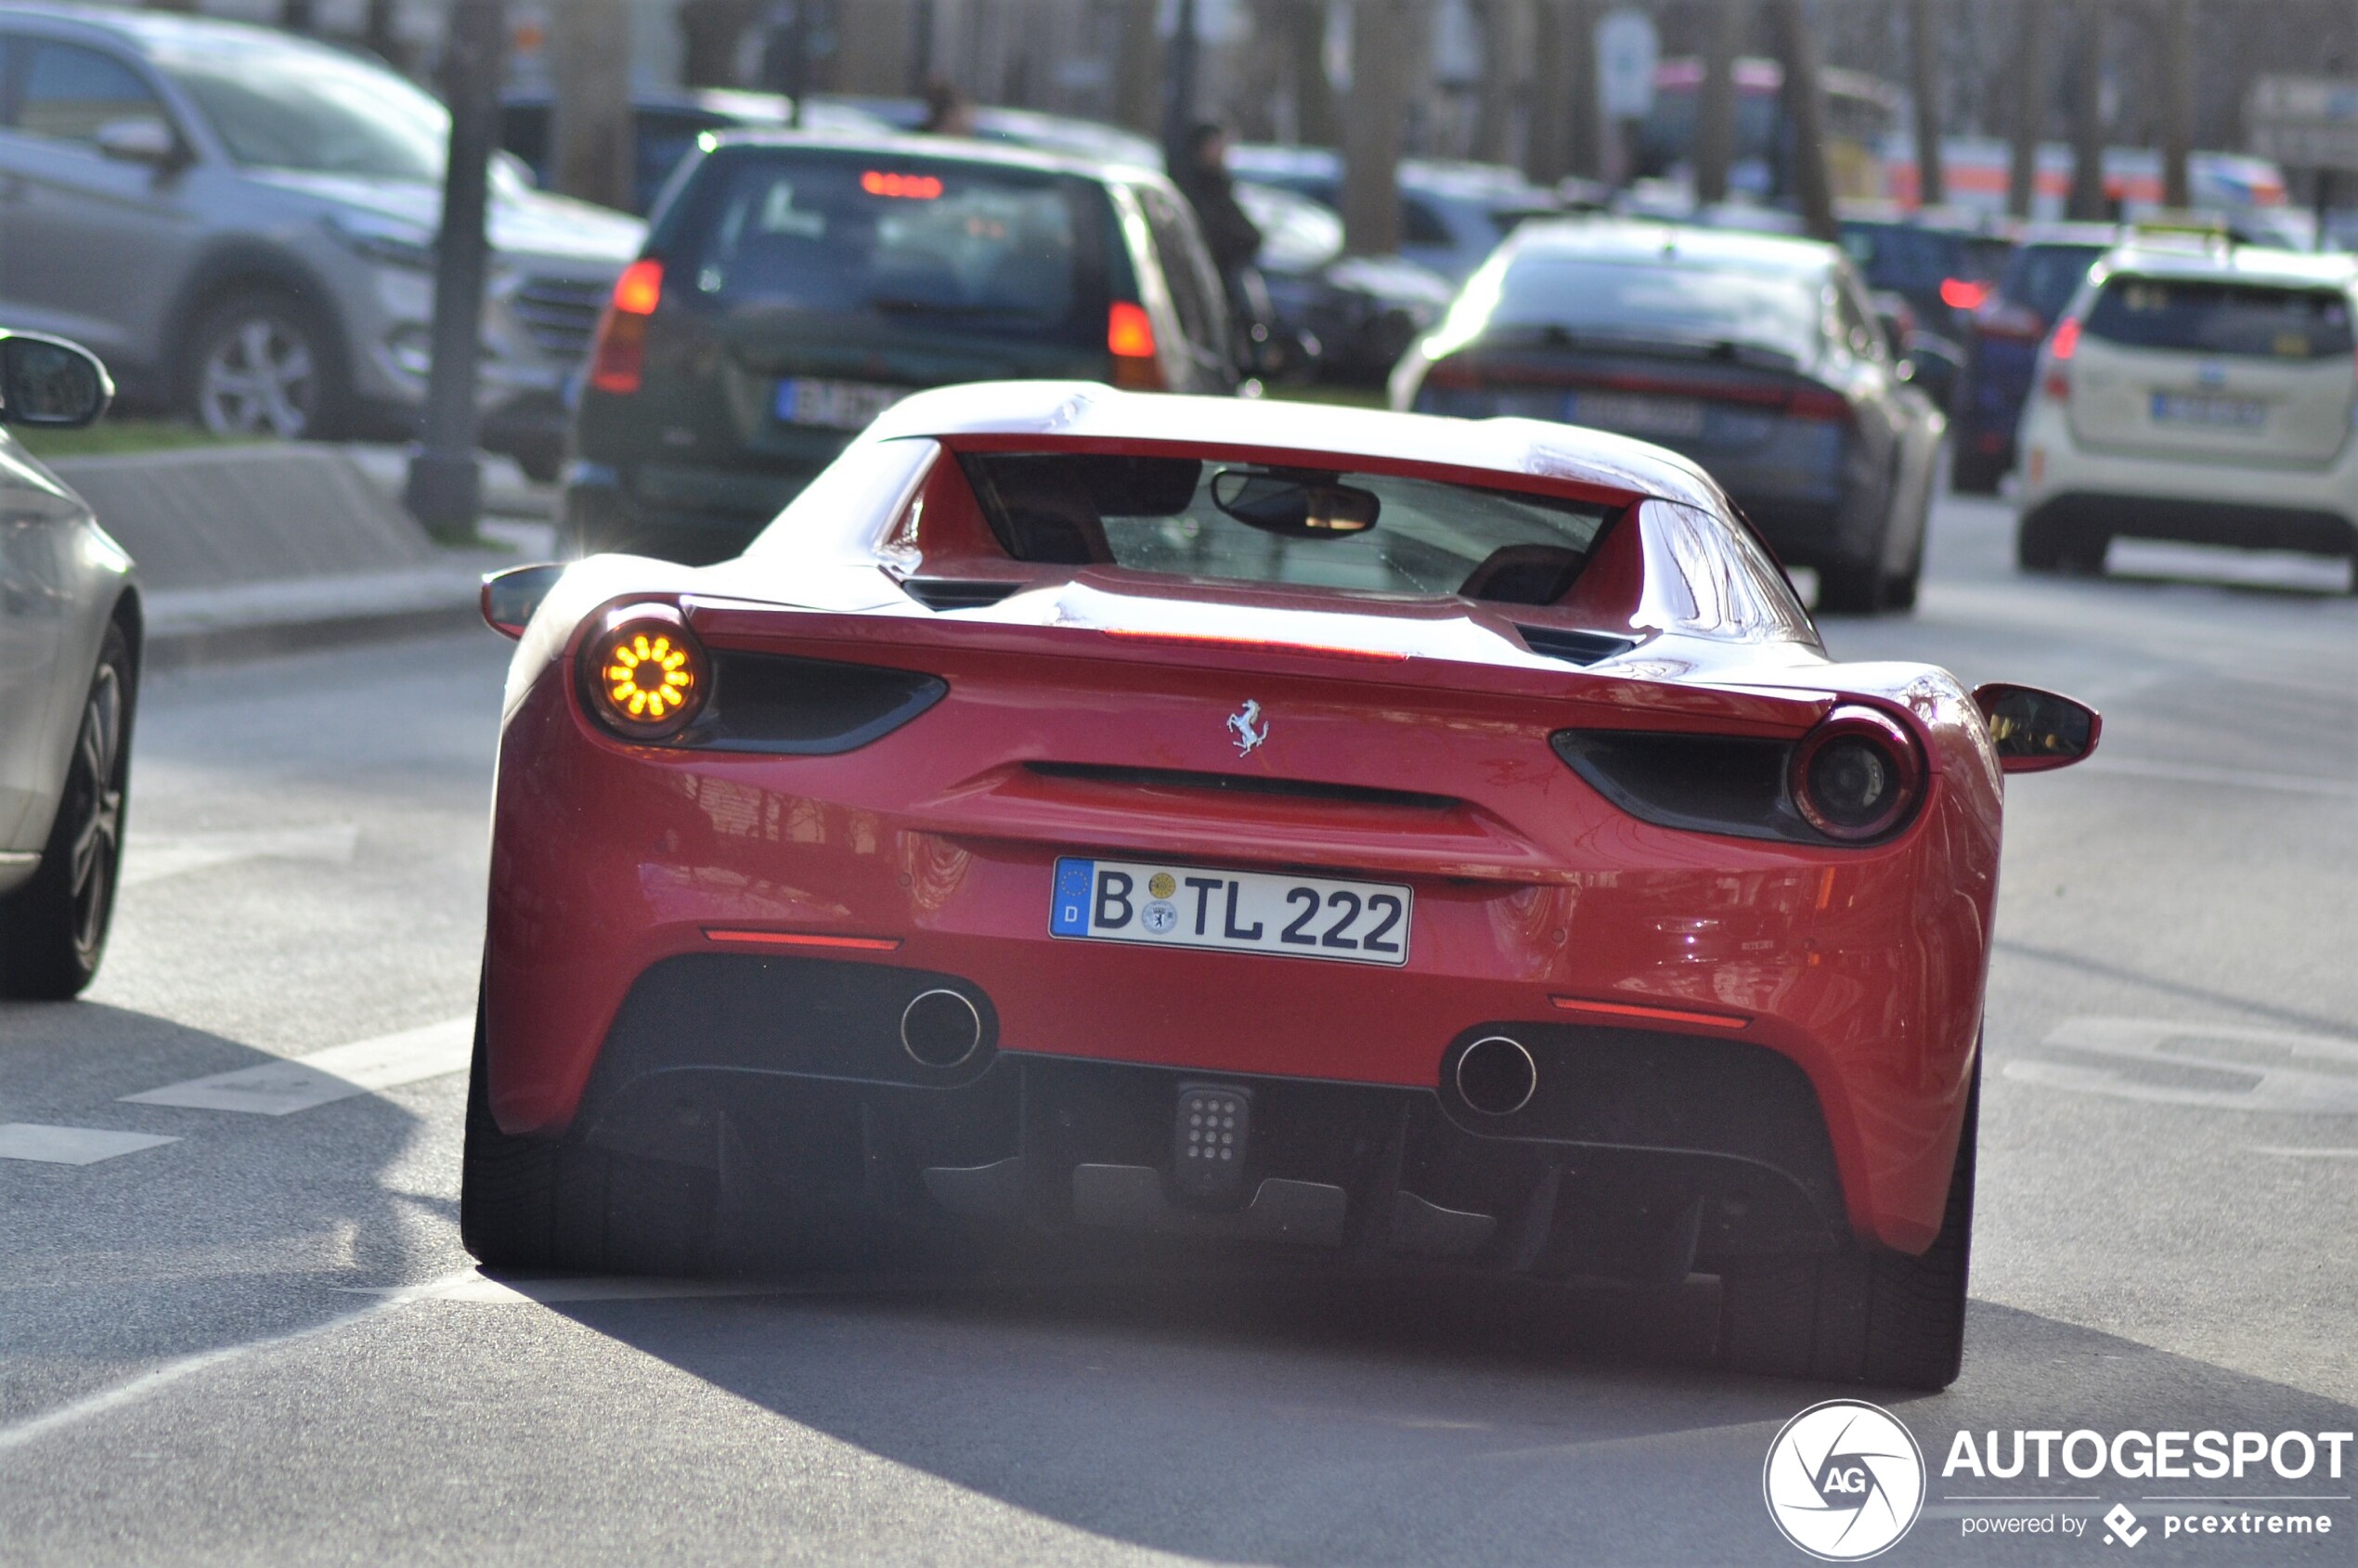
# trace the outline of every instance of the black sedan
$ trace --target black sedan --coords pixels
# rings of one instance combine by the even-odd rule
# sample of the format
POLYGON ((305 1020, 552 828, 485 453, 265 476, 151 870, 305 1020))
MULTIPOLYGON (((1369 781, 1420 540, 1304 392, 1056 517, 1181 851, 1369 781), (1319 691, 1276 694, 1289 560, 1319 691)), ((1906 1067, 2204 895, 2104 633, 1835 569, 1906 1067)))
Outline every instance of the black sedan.
POLYGON ((1611 430, 1669 447, 1692 459, 1715 477, 1784 559, 1817 570, 1820 608, 1847 614, 1913 605, 1944 415, 1908 381, 1876 321, 1864 283, 1841 250, 1814 241, 1619 220, 1527 224, 1471 279, 1440 329, 1405 356, 1390 382, 1393 408, 1473 418, 1512 414, 1611 430))

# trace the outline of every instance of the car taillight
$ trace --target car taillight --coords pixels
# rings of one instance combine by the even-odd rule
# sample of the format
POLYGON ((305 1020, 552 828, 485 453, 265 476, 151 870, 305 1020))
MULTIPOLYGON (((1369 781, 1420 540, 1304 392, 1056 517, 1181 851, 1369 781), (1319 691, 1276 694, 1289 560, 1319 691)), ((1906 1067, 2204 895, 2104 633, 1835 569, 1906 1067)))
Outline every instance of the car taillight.
POLYGON ((1851 418, 1853 410, 1849 401, 1840 394, 1827 388, 1810 386, 1798 389, 1792 395, 1787 406, 1789 414, 1800 419, 1821 421, 1846 421, 1851 418))
POLYGON ((1952 278, 1943 279, 1939 287, 1939 295, 1944 305, 1960 311, 1974 311, 1990 295, 1991 288, 1989 283, 1976 280, 1952 278))
POLYGON ((2038 312, 2024 305, 2000 297, 1990 297, 1976 311, 1973 318, 1976 330, 1986 337, 2017 342, 2035 343, 2045 333, 2047 324, 2038 312))
POLYGON ((1794 747, 1788 770, 1788 787, 1794 808, 1818 833, 1845 843, 1877 838, 1900 824, 1914 810, 1924 792, 1924 770, 1913 738, 1893 719, 1871 707, 1851 706, 1837 707, 1794 747))
POLYGON ((637 393, 641 384, 648 320, 660 305, 664 271, 660 261, 649 258, 633 262, 619 277, 607 308, 601 319, 591 355, 590 384, 602 393, 625 395, 637 393))
POLYGON ((605 728, 624 739, 642 742, 667 740, 688 727, 703 710, 711 688, 711 665, 706 652, 675 606, 642 603, 621 606, 604 616, 580 647, 578 666, 584 704, 605 728))
POLYGON ((2077 318, 2066 317, 2055 328, 2048 348, 2048 369, 2042 385, 2044 395, 2052 401, 2064 402, 2068 400, 2070 393, 2069 374, 2064 368, 2073 357, 2080 331, 2080 325, 2077 318))
POLYGON ((1157 340, 1151 317, 1142 305, 1129 301, 1115 301, 1108 309, 1107 345, 1114 362, 1113 384, 1128 390, 1159 391, 1166 388, 1160 363, 1157 340))

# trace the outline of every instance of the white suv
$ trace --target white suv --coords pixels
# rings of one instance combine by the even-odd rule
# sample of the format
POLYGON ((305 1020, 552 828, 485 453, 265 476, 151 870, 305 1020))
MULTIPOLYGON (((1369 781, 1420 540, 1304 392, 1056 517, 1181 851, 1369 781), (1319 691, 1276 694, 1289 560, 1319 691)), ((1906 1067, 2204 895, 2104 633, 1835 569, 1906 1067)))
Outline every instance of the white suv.
POLYGON ((2358 553, 2358 260, 2201 241, 2144 240, 2113 250, 2094 266, 2043 348, 2018 440, 2022 456, 2018 560, 2027 570, 2100 570, 2109 539, 2124 536, 2348 555, 2358 553))

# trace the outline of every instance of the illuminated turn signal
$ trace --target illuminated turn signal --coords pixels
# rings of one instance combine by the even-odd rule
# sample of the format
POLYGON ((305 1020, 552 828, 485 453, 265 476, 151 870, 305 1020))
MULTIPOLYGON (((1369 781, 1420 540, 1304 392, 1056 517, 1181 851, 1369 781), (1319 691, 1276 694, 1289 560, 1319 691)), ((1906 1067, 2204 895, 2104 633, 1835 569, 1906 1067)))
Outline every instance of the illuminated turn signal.
POLYGON ((630 740, 660 740, 678 733, 692 722, 704 706, 710 684, 710 665, 705 650, 676 609, 669 606, 640 604, 621 607, 605 617, 597 632, 583 644, 581 665, 585 702, 607 728, 630 740))

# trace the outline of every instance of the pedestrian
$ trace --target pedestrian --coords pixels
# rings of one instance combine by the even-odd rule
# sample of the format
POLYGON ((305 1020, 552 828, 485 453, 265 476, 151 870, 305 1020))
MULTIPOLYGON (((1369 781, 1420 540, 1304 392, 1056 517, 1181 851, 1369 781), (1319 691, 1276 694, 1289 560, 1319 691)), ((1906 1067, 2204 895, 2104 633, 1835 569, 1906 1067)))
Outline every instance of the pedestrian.
POLYGON ((1254 265, 1263 236, 1237 201, 1232 180, 1224 163, 1229 141, 1224 125, 1207 121, 1193 126, 1185 139, 1180 167, 1173 171, 1174 181, 1194 208, 1211 255, 1232 296, 1237 292, 1238 278, 1254 265))
POLYGON ((973 106, 961 90, 947 78, 937 76, 926 81, 924 91, 926 116, 918 128, 921 133, 956 136, 973 136, 976 126, 973 106))

